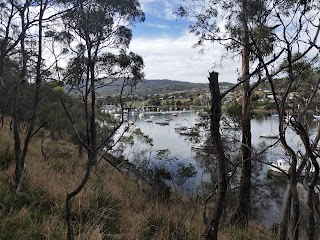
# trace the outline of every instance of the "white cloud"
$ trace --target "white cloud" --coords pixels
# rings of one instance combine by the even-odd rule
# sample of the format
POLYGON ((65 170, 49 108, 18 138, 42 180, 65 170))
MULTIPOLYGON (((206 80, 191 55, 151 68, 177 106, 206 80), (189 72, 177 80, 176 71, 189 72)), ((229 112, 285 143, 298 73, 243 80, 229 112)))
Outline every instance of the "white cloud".
POLYGON ((145 64, 145 74, 146 79, 168 79, 193 82, 207 82, 208 73, 213 70, 219 72, 220 80, 222 81, 235 82, 237 78, 236 71, 240 66, 230 60, 228 60, 230 64, 223 62, 225 68, 217 67, 220 62, 223 48, 219 45, 207 45, 210 49, 203 54, 199 54, 199 49, 193 49, 192 46, 196 41, 196 37, 186 32, 185 34, 177 38, 154 38, 150 39, 144 38, 137 38, 133 37, 130 50, 142 56, 145 64), (214 64, 216 67, 212 68, 214 64))
POLYGON ((151 15, 169 20, 173 20, 177 17, 173 14, 173 10, 177 8, 181 2, 181 0, 141 0, 139 1, 140 3, 143 11, 151 15))
POLYGON ((147 26, 160 29, 169 29, 172 28, 168 25, 162 24, 154 24, 146 23, 147 26))

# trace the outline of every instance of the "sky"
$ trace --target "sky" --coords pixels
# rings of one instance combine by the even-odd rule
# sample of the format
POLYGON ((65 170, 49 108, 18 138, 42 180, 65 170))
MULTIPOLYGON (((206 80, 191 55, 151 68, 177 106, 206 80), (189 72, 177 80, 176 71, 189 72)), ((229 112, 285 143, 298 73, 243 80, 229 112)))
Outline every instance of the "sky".
POLYGON ((165 79, 201 83, 208 83, 207 79, 210 71, 214 71, 219 72, 219 80, 225 82, 236 82, 238 76, 237 71, 240 67, 237 61, 233 62, 230 60, 221 62, 221 56, 223 51, 222 47, 218 45, 208 44, 204 53, 200 53, 200 48, 192 48, 198 39, 188 31, 189 22, 178 18, 173 14, 173 10, 178 7, 182 0, 141 0, 139 1, 146 16, 146 20, 142 23, 138 23, 132 28, 133 32, 133 38, 131 43, 130 50, 138 54, 143 57, 145 66, 144 72, 145 74, 145 79, 165 79))

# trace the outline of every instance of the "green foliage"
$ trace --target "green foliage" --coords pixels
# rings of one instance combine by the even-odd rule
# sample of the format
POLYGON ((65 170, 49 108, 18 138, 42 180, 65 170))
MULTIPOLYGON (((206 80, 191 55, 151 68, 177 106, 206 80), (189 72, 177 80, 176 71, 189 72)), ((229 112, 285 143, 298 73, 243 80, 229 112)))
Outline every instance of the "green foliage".
POLYGON ((197 174, 197 170, 196 172, 194 165, 190 163, 186 166, 183 164, 179 163, 177 173, 180 179, 181 178, 189 178, 193 177, 197 174))
POLYGON ((194 97, 193 101, 193 105, 197 106, 201 106, 201 102, 199 97, 194 97))
POLYGON ((151 195, 158 200, 163 201, 169 201, 170 198, 172 193, 171 192, 171 187, 166 184, 165 180, 172 180, 172 177, 170 172, 166 169, 162 167, 156 167, 148 171, 147 176, 148 174, 148 182, 151 186, 152 190, 151 195))
POLYGON ((178 164, 178 168, 176 171, 174 182, 175 183, 181 186, 182 185, 187 181, 187 179, 191 178, 195 176, 196 176, 197 172, 195 169, 194 165, 190 163, 188 165, 182 164, 184 163, 180 163, 178 164))
POLYGON ((147 144, 151 146, 153 146, 153 139, 143 133, 140 128, 135 128, 133 132, 133 136, 137 138, 141 143, 147 144))
POLYGON ((169 155, 170 157, 170 150, 168 149, 159 149, 161 150, 157 150, 156 153, 156 159, 157 159, 164 162, 169 162, 170 160, 169 155))
POLYGON ((235 102, 231 102, 226 106, 225 111, 228 117, 229 118, 230 118, 232 122, 237 123, 239 126, 241 123, 242 109, 241 105, 235 102))
POLYGON ((158 99, 158 98, 154 98, 152 99, 147 102, 149 104, 147 105, 157 106, 161 106, 161 100, 158 99))

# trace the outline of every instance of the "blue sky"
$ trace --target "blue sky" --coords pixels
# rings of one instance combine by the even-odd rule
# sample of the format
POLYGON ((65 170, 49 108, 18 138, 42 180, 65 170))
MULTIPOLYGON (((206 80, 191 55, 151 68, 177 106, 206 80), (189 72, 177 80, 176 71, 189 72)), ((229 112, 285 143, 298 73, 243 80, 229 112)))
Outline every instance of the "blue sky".
POLYGON ((190 34, 188 30, 189 23, 181 19, 179 19, 173 14, 173 10, 178 7, 182 0, 140 0, 142 8, 146 15, 146 19, 144 23, 138 23, 132 28, 133 32, 133 37, 131 45, 131 50, 143 57, 145 65, 145 79, 167 79, 192 82, 207 82, 208 72, 214 70, 220 73, 220 77, 221 81, 235 82, 237 78, 237 65, 232 62, 229 64, 223 61, 221 66, 221 57, 223 48, 218 45, 207 44, 205 54, 200 54, 198 49, 191 48, 197 39, 194 35, 190 34))

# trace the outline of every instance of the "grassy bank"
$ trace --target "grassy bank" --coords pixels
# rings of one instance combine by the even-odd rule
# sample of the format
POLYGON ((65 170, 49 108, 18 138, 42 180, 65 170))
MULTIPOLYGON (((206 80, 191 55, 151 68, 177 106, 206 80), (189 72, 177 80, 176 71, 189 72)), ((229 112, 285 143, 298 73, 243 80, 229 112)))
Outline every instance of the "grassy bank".
MULTIPOLYGON (((105 162, 101 161, 96 168, 89 182, 85 188, 76 198, 73 202, 72 210, 74 215, 73 222, 75 226, 76 239, 178 239, 200 239, 204 228, 202 217, 202 211, 203 207, 201 198, 191 198, 174 193, 169 200, 163 201, 155 197, 153 189, 142 181, 138 182, 128 174, 120 173, 105 162)), ((53 141, 45 139, 41 152, 41 138, 34 138, 27 158, 27 176, 23 190, 19 196, 13 213, 9 214, 8 212, 14 201, 14 188, 13 184, 14 170, 13 134, 7 125, 0 130, 0 164, 1 168, 0 175, 0 239, 66 239, 65 202, 66 194, 75 188, 79 183, 84 173, 85 159, 78 156, 77 147, 64 140, 53 141)), ((252 225, 247 233, 228 227, 227 223, 222 223, 222 229, 219 239, 259 239, 263 235, 265 239, 273 239, 261 227, 252 225)))

